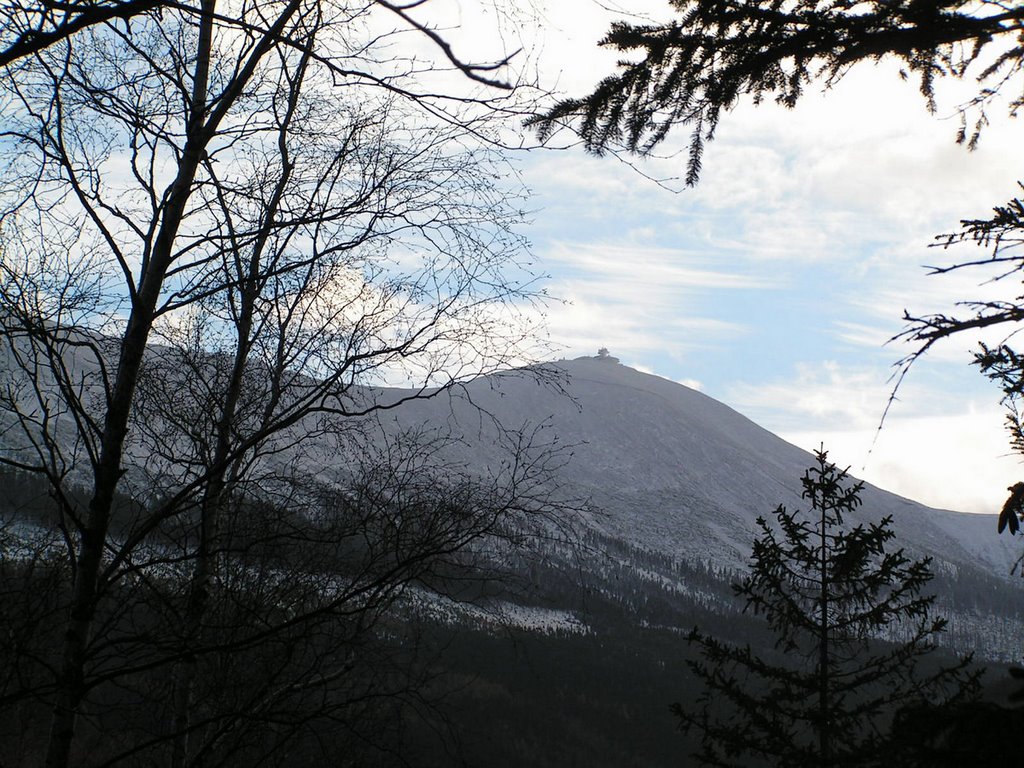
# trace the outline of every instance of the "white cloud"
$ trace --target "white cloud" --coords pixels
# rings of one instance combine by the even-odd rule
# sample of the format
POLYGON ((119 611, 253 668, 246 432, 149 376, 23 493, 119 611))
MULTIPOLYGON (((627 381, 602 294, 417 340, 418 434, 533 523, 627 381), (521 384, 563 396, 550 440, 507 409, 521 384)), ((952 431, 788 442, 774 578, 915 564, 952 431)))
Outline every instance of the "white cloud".
POLYGON ((648 360, 660 358, 680 361, 697 349, 719 346, 748 332, 747 325, 719 311, 728 303, 730 290, 772 290, 780 283, 777 279, 709 268, 706 258, 692 252, 641 244, 580 243, 573 245, 556 241, 542 255, 544 265, 553 273, 548 293, 566 301, 547 307, 546 316, 552 339, 570 355, 591 354, 600 346, 608 346, 618 357, 648 360), (713 301, 708 298, 721 294, 721 300, 713 301))
POLYGON ((562 265, 570 266, 580 280, 600 287, 611 295, 632 286, 641 286, 645 292, 652 291, 662 297, 696 289, 751 289, 768 290, 778 287, 779 281, 767 275, 753 275, 703 268, 699 265, 706 263, 708 257, 688 249, 672 249, 642 244, 578 243, 555 242, 543 255, 544 262, 553 268, 562 265))
POLYGON ((1000 409, 991 406, 948 415, 917 418, 891 418, 877 435, 872 429, 802 431, 782 432, 782 437, 809 450, 824 444, 832 460, 841 465, 849 465, 853 474, 877 486, 935 507, 990 514, 998 512, 1005 500, 1007 487, 1024 478, 1020 456, 1011 455, 1000 409))
MULTIPOLYGON (((837 338, 849 344, 876 349, 880 349, 902 330, 902 325, 897 316, 888 315, 889 325, 880 319, 878 323, 837 321, 835 325, 837 338)), ((900 350, 895 350, 900 354, 900 350)))
POLYGON ((878 425, 893 387, 884 372, 868 367, 849 368, 834 361, 798 364, 792 378, 777 377, 767 381, 737 383, 727 389, 726 401, 765 427, 790 430, 801 424, 814 424, 823 429, 837 430, 843 427, 869 431, 878 425))
POLYGON ((882 424, 881 419, 893 385, 871 367, 848 367, 829 360, 820 364, 800 364, 791 378, 779 378, 760 384, 742 383, 731 388, 725 399, 739 410, 787 440, 811 451, 823 444, 835 463, 850 467, 853 474, 883 488, 930 505, 962 511, 992 513, 1001 507, 1007 486, 1023 478, 1020 457, 1011 455, 996 391, 988 399, 975 400, 967 393, 936 384, 929 371, 914 372, 901 389, 899 398, 882 424))
POLYGON ((592 355, 598 347, 607 346, 617 357, 658 356, 667 359, 681 359, 694 349, 718 343, 723 339, 742 333, 742 327, 725 321, 687 316, 677 305, 675 313, 646 312, 631 301, 599 294, 568 292, 566 302, 548 307, 545 313, 553 344, 567 356, 592 355))
POLYGON ((547 77, 542 84, 568 95, 576 95, 593 87, 600 79, 613 70, 621 54, 598 46, 598 42, 606 35, 611 20, 627 18, 635 22, 651 19, 666 19, 672 16, 664 0, 633 0, 617 3, 604 0, 549 0, 542 2, 535 1, 526 5, 539 6, 539 16, 542 27, 537 44, 539 49, 537 57, 547 77))

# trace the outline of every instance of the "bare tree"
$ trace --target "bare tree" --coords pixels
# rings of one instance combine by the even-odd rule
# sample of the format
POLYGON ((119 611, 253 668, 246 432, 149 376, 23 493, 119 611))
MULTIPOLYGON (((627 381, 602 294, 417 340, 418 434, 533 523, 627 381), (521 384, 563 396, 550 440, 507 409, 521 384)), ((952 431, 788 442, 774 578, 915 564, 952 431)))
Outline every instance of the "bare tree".
MULTIPOLYGON (((411 33, 433 45, 458 73, 489 84, 496 65, 463 64, 441 36, 413 16, 414 8, 381 2, 354 6, 299 0, 221 8, 208 0, 198 4, 13 5, 4 38, 1 149, 10 170, 0 191, 0 306, 7 377, 2 412, 7 464, 48 479, 68 571, 58 603, 68 614, 42 695, 53 709, 45 765, 80 763, 75 730, 89 706, 166 669, 170 708, 148 737, 109 746, 106 765, 170 742, 170 765, 205 760, 231 729, 232 718, 196 719, 196 688, 203 660, 258 647, 261 642, 354 611, 358 637, 400 591, 455 554, 512 530, 512 517, 551 511, 531 490, 541 479, 522 444, 512 451, 511 485, 494 480, 485 505, 476 496, 416 503, 433 523, 403 551, 408 528, 376 531, 392 507, 384 500, 355 516, 361 525, 334 539, 335 555, 357 538, 392 565, 377 577, 352 567, 311 569, 300 600, 279 589, 281 561, 249 562, 244 553, 269 551, 237 533, 250 530, 253 509, 306 510, 315 517, 331 509, 307 490, 326 483, 349 488, 359 473, 321 478, 293 470, 309 457, 310 442, 356 457, 359 443, 346 437, 346 420, 393 407, 516 360, 525 331, 513 321, 521 301, 531 300, 530 276, 517 266, 523 243, 514 230, 520 215, 500 187, 505 171, 486 141, 493 104, 479 98, 420 91, 417 53, 400 58, 401 35, 411 33), (399 370, 417 384, 412 395, 381 399, 364 386, 399 370), (253 633, 239 617, 251 592, 272 615, 253 633), (229 639, 215 619, 225 605, 236 605, 229 639), (174 640, 153 638, 172 623, 179 629, 174 640), (381 26, 380 9, 401 25, 381 26)), ((236 706, 234 722, 258 706, 236 706)), ((274 529, 277 542, 295 534, 274 529)))

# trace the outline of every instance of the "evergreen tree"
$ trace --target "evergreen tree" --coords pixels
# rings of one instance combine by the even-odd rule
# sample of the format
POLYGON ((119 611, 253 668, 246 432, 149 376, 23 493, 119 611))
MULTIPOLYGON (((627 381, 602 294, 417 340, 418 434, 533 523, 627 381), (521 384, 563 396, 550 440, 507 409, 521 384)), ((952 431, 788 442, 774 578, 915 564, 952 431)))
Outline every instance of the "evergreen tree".
POLYGON ((730 645, 694 629, 689 640, 698 647, 699 657, 687 663, 704 688, 694 710, 672 705, 683 729, 698 731, 702 747, 695 755, 702 764, 715 766, 748 765, 761 759, 772 766, 867 766, 892 764, 894 745, 887 728, 896 710, 917 702, 953 704, 974 697, 979 673, 970 671, 970 657, 944 664, 929 657, 946 622, 929 616, 934 597, 921 594, 932 577, 929 559, 913 560, 900 549, 892 550, 891 517, 876 523, 851 526, 846 519, 860 504, 861 483, 853 483, 820 452, 802 479, 803 497, 811 503, 808 516, 779 507, 774 514, 774 525, 761 516, 757 521, 761 533, 753 548, 750 574, 733 588, 749 610, 764 616, 775 640, 774 652, 730 645))
POLYGON ((670 0, 676 17, 664 23, 614 23, 601 44, 622 53, 617 72, 606 77, 585 97, 565 99, 534 121, 543 136, 568 123, 579 133, 588 149, 598 154, 619 146, 641 153, 649 152, 675 130, 683 126, 690 131, 689 184, 697 182, 704 143, 713 137, 721 116, 747 95, 757 102, 772 99, 792 108, 809 85, 832 86, 857 64, 894 58, 899 64, 901 76, 914 76, 930 110, 935 111, 935 82, 944 77, 977 80, 977 95, 959 108, 962 118, 957 140, 974 146, 986 121, 986 106, 1004 96, 1012 115, 1024 105, 1024 45, 1020 36, 1024 25, 1024 6, 1017 0, 867 0, 855 3, 831 0, 670 0))

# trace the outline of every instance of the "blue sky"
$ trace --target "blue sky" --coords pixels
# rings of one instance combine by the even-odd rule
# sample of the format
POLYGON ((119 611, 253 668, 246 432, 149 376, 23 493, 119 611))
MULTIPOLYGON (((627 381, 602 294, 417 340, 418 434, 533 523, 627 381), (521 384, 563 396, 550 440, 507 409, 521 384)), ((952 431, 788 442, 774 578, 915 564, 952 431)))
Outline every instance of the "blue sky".
MULTIPOLYGON (((928 277, 922 265, 950 262, 957 254, 928 247, 934 235, 954 229, 961 217, 979 217, 1014 194, 1020 176, 1019 124, 993 108, 993 121, 975 153, 956 146, 954 108, 965 91, 941 90, 939 115, 929 116, 913 82, 900 82, 894 67, 883 64, 854 71, 828 94, 810 93, 796 110, 742 105, 723 119, 716 141, 708 146, 700 185, 690 190, 671 178, 682 174, 685 158, 666 146, 662 157, 638 163, 641 173, 613 157, 589 158, 577 148, 532 152, 519 159, 535 213, 527 232, 541 268, 551 276, 548 291, 566 302, 548 307, 549 338, 566 358, 592 353, 605 345, 626 364, 695 386, 793 442, 812 449, 823 441, 835 459, 870 481, 934 505, 973 511, 997 512, 1009 484, 1018 479, 1017 462, 1008 453, 997 390, 967 364, 974 338, 951 342, 914 367, 872 452, 868 453, 891 387, 892 364, 910 349, 884 343, 901 329, 900 313, 949 310, 956 299, 991 295, 1006 288, 980 285, 990 274, 928 277)), ((593 0, 548 5, 538 51, 542 83, 577 95, 611 66, 614 58, 595 51, 609 14, 593 0)), ((649 3, 659 14, 667 3, 649 3)))

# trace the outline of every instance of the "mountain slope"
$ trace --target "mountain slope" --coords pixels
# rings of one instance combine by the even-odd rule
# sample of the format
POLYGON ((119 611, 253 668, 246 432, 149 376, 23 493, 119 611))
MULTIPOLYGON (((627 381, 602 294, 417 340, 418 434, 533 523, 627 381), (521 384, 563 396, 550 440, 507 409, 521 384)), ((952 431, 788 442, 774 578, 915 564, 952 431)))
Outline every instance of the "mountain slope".
MULTIPOLYGON (((478 468, 499 457, 491 415, 508 427, 543 424, 564 445, 571 446, 572 458, 557 473, 557 481, 590 499, 595 511, 587 522, 596 531, 656 553, 741 568, 750 552, 756 518, 784 504, 789 508, 806 508, 800 497, 800 477, 813 460, 808 453, 784 441, 723 404, 682 385, 620 365, 611 358, 582 358, 546 366, 562 378, 564 391, 547 386, 527 374, 483 378, 452 394, 407 405, 384 421, 387 430, 418 425, 442 426, 463 437, 463 446, 451 449, 452 458, 478 468)), ((935 558, 939 567, 977 566, 991 574, 1006 575, 1019 553, 1016 540, 995 534, 995 515, 973 515, 933 509, 867 485, 858 519, 872 521, 891 514, 900 543, 935 558)), ((382 392, 384 399, 399 394, 382 392)))

